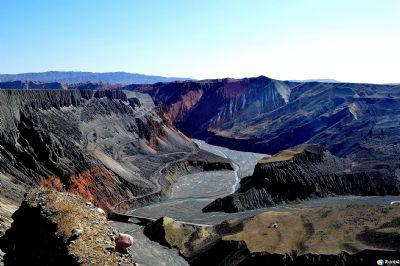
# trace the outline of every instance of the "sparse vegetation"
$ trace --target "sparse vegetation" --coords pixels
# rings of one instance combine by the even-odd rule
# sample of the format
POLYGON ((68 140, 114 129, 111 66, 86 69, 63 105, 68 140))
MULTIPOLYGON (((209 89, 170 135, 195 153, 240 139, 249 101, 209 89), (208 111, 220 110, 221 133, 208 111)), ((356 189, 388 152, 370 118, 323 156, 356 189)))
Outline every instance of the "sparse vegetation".
POLYGON ((72 203, 68 201, 63 201, 57 200, 52 202, 49 208, 56 211, 56 222, 61 235, 67 238, 70 238, 72 230, 75 228, 81 228, 82 226, 80 219, 83 215, 81 210, 77 207, 77 203, 72 203))
POLYGON ((298 211, 288 212, 265 212, 243 222, 245 228, 241 232, 225 236, 224 239, 229 240, 244 240, 251 252, 287 253, 291 250, 296 250, 298 254, 312 253, 319 254, 338 254, 343 251, 350 253, 358 252, 367 248, 385 247, 386 249, 399 251, 399 247, 394 244, 397 238, 400 234, 400 230, 394 219, 400 211, 400 207, 388 206, 361 206, 352 205, 348 206, 326 207, 315 209, 306 209, 298 211), (276 221, 280 225, 276 228, 268 228, 266 225, 276 221), (381 232, 379 228, 385 228, 390 227, 388 232, 381 232), (357 219, 362 216, 364 219, 357 219), (370 228, 368 231, 363 228, 370 228))
POLYGON ((19 214, 16 218, 19 228, 13 228, 17 235, 22 230, 22 234, 15 237, 16 244, 19 248, 16 252, 22 252, 26 255, 21 257, 21 253, 16 253, 15 258, 21 265, 25 265, 27 261, 35 265, 118 265, 122 263, 125 265, 135 265, 131 256, 127 254, 122 254, 115 251, 115 242, 118 232, 108 224, 106 217, 97 210, 95 205, 76 195, 63 192, 62 193, 46 189, 29 191, 22 207, 18 210, 19 214), (57 263, 64 259, 69 262, 57 263), (53 254, 46 258, 45 254, 53 254))
POLYGON ((263 158, 259 163, 268 163, 282 161, 288 160, 292 158, 297 154, 301 153, 304 150, 305 146, 303 145, 299 145, 290 149, 284 150, 270 157, 263 158))

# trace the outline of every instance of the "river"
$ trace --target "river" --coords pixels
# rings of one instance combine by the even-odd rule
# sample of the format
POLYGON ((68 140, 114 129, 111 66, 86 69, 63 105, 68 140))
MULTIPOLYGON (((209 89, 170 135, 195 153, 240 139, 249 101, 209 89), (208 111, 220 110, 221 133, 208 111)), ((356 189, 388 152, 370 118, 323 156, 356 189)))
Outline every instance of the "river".
MULTIPOLYGON (((143 207, 130 210, 127 214, 152 218, 156 219, 165 216, 171 217, 177 220, 189 223, 207 226, 216 224, 233 217, 248 217, 256 214, 260 212, 259 210, 245 212, 236 214, 216 213, 203 213, 201 209, 217 198, 227 195, 235 191, 241 178, 252 174, 255 164, 262 158, 269 155, 236 151, 225 148, 211 145, 199 140, 194 140, 201 148, 215 154, 231 160, 234 171, 217 171, 197 173, 180 177, 178 181, 174 184, 171 193, 171 197, 167 200, 143 207)), ((180 256, 176 250, 164 247, 155 242, 149 240, 143 233, 143 227, 132 223, 127 223, 113 222, 113 225, 121 231, 131 234, 134 238, 135 242, 129 250, 139 264, 147 266, 160 265, 188 265, 186 261, 180 256)))

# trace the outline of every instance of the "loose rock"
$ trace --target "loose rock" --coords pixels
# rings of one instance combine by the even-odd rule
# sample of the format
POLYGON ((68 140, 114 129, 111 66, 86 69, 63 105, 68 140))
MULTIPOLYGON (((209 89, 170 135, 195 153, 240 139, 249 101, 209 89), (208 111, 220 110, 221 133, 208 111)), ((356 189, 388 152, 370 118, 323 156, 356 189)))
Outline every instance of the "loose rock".
POLYGON ((119 250, 123 250, 129 248, 133 243, 133 237, 130 235, 122 233, 120 233, 117 238, 115 248, 119 250))

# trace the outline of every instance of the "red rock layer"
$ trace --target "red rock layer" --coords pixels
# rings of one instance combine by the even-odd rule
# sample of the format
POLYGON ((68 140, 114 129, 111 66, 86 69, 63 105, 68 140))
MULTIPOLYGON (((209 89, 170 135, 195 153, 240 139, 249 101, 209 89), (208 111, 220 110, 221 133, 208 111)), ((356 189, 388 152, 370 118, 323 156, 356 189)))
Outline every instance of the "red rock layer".
POLYGON ((202 90, 195 90, 193 91, 188 91, 186 94, 182 95, 182 96, 181 100, 176 102, 169 107, 168 106, 168 110, 167 117, 172 121, 178 120, 185 116, 187 112, 191 110, 193 106, 194 106, 199 102, 205 92, 202 90))
POLYGON ((111 207, 122 201, 133 198, 133 194, 121 181, 118 177, 104 167, 102 166, 95 166, 91 168, 75 175, 71 175, 68 179, 62 182, 60 178, 56 176, 51 176, 41 179, 40 187, 52 188, 58 191, 65 191, 77 194, 93 202, 98 206, 102 208, 106 211, 109 211, 111 207))

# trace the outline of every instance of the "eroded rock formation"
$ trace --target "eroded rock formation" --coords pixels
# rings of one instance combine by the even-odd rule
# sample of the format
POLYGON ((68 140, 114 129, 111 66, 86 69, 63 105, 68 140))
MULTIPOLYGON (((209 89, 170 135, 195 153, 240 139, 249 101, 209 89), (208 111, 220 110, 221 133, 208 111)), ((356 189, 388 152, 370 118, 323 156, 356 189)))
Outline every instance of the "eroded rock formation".
POLYGON ((0 172, 12 179, 9 190, 13 190, 14 184, 22 184, 28 186, 52 187, 60 191, 68 191, 82 195, 107 210, 112 206, 124 200, 128 200, 138 196, 148 195, 165 192, 174 180, 164 180, 165 175, 170 174, 168 165, 187 161, 189 157, 207 163, 208 159, 217 157, 210 154, 198 153, 198 148, 192 142, 160 116, 153 103, 139 93, 116 90, 0 90, 0 172), (140 98, 146 100, 141 103, 140 98))
POLYGON ((363 196, 378 195, 400 195, 400 184, 395 175, 388 175, 386 171, 366 169, 361 169, 350 160, 336 157, 319 145, 310 145, 304 144, 281 152, 271 157, 261 160, 256 166, 253 175, 241 180, 240 187, 236 193, 218 199, 203 209, 205 211, 217 211, 234 212, 271 206, 286 201, 296 201, 316 197, 322 197, 338 195, 359 195, 363 196))
POLYGON ((150 93, 157 104, 163 104, 170 118, 178 128, 188 135, 201 139, 205 139, 212 144, 229 147, 234 149, 272 154, 299 144, 308 143, 322 144, 333 153, 340 156, 374 150, 380 153, 386 153, 378 143, 385 143, 389 149, 399 149, 397 138, 399 131, 397 123, 400 107, 400 87, 396 85, 388 85, 310 82, 292 82, 276 80, 262 76, 255 78, 211 80, 162 83, 150 85, 133 85, 129 88, 150 93))

